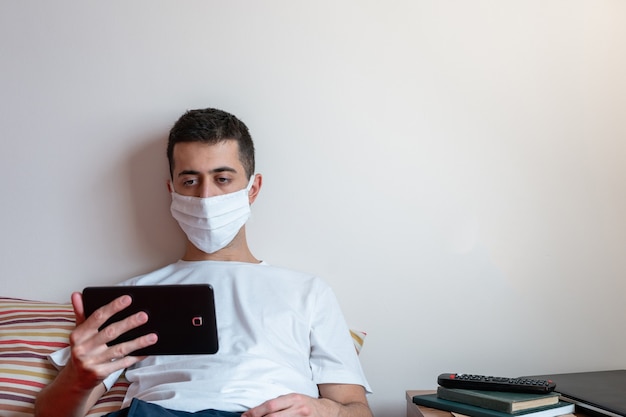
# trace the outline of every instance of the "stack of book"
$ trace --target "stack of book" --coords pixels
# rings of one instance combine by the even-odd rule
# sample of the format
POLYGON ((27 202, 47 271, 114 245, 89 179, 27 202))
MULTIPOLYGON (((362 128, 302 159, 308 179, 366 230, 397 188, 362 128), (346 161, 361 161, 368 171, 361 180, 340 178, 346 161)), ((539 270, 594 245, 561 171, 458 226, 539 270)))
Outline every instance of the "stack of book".
POLYGON ((574 404, 559 400, 559 394, 554 392, 537 394, 466 389, 439 387, 436 394, 418 395, 413 397, 413 403, 420 405, 461 414, 472 417, 511 417, 515 416, 534 417, 552 417, 566 415, 574 412, 574 404))

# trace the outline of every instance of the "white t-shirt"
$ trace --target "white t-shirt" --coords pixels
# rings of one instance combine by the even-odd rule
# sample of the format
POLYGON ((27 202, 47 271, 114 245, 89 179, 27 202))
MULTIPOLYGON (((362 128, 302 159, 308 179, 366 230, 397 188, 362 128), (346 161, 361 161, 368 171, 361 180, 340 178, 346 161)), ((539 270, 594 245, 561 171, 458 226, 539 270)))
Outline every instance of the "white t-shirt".
POLYGON ((317 277, 264 264, 210 261, 180 261, 153 272, 127 281, 121 285, 149 285, 210 283, 214 288, 219 342, 219 351, 213 355, 151 356, 127 370, 126 377, 131 382, 123 406, 128 406, 133 398, 155 403, 167 408, 191 412, 206 409, 216 409, 226 411, 244 411, 269 399, 288 393, 299 393, 318 398, 318 384, 335 383, 361 385, 370 392, 340 307, 330 287, 317 277))

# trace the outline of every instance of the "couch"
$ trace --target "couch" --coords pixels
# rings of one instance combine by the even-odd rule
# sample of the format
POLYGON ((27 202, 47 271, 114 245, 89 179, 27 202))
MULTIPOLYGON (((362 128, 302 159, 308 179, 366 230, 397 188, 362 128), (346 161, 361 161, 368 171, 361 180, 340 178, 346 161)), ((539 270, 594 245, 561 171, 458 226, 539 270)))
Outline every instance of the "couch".
MULTIPOLYGON (((75 320, 71 304, 54 303, 39 301, 0 297, 0 417, 29 417, 33 415, 35 397, 39 391, 55 378, 58 371, 47 361, 47 355, 56 350, 68 346, 70 333, 74 327, 75 320)), ((120 408, 129 384, 123 375, 112 388, 100 399, 88 413, 87 417, 97 417, 120 408)), ((350 330, 357 352, 360 352, 365 335, 363 331, 350 330)))

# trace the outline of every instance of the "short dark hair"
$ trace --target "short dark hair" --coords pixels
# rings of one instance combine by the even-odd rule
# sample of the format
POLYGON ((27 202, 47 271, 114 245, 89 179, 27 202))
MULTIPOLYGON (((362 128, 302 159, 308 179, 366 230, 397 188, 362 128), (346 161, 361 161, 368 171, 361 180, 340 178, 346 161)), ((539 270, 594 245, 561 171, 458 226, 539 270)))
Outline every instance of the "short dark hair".
POLYGON ((170 131, 167 149, 167 154, 170 170, 170 174, 173 178, 174 163, 173 158, 173 151, 176 143, 187 142, 200 142, 208 144, 215 144, 223 141, 234 140, 238 143, 239 153, 239 158, 249 179, 255 170, 255 153, 253 141, 246 125, 232 114, 213 108, 190 110, 183 114, 173 126, 170 131))

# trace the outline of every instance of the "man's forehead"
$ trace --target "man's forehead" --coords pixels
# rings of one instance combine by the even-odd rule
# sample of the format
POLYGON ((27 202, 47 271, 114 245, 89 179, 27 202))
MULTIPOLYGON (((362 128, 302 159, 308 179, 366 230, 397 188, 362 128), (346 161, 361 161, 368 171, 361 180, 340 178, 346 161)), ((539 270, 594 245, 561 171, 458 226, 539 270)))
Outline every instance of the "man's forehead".
POLYGON ((180 142, 175 145, 173 151, 173 160, 176 170, 196 170, 201 167, 203 172, 208 170, 216 172, 237 172, 245 170, 240 160, 237 141, 232 141, 214 143, 194 142, 180 142))
MULTIPOLYGON (((206 173, 211 174, 215 174, 227 172, 237 174, 239 171, 233 167, 226 166, 222 166, 206 171, 206 173)), ((204 172, 194 169, 181 169, 181 171, 176 174, 177 176, 196 175, 203 173, 204 172)))
POLYGON ((238 142, 234 139, 222 139, 214 141, 194 140, 190 140, 182 141, 178 142, 173 145, 173 150, 189 147, 206 148, 210 149, 227 148, 238 151, 239 150, 239 146, 238 142))

